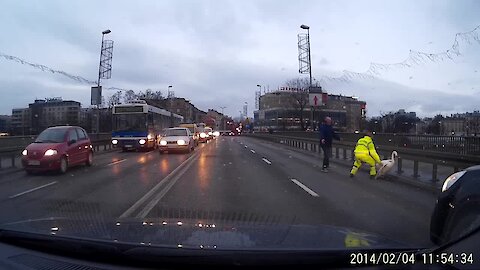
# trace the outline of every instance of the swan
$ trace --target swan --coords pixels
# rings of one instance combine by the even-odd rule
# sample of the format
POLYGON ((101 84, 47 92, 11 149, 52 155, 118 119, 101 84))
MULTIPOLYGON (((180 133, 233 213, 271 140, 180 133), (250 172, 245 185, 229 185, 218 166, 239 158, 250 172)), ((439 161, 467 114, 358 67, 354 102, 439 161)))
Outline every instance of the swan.
POLYGON ((394 166, 396 161, 397 156, 398 158, 398 153, 395 151, 393 151, 391 155, 391 159, 383 160, 381 162, 380 168, 375 178, 376 179, 378 179, 385 176, 394 166))

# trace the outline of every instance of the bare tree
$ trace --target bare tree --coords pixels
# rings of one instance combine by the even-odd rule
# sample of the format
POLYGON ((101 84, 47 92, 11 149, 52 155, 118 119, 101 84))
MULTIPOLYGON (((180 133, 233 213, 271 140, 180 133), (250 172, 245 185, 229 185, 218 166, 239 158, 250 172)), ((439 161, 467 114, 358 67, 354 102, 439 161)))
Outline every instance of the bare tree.
POLYGON ((121 91, 117 91, 116 93, 111 96, 110 97, 108 101, 108 107, 110 108, 114 106, 112 105, 120 104, 122 100, 122 93, 121 91))
POLYGON ((124 101, 126 102, 134 100, 138 98, 134 91, 133 90, 129 90, 124 93, 124 101))
POLYGON ((302 130, 306 129, 304 121, 304 110, 308 105, 309 99, 308 95, 309 83, 309 78, 298 78, 296 79, 291 79, 285 82, 285 85, 290 88, 291 94, 291 100, 290 104, 298 113, 300 120, 302 130))

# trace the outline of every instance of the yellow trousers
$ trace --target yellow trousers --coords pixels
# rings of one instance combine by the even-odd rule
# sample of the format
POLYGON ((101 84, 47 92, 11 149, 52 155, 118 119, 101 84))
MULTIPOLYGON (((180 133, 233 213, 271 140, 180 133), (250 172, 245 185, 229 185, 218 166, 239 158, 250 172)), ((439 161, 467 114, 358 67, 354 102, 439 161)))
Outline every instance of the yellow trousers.
POLYGON ((370 164, 370 174, 371 176, 375 176, 376 174, 376 169, 375 167, 376 163, 373 157, 372 158, 369 154, 363 153, 355 153, 355 161, 353 165, 353 167, 351 171, 351 174, 355 175, 362 164, 362 162, 367 163, 369 166, 370 164))

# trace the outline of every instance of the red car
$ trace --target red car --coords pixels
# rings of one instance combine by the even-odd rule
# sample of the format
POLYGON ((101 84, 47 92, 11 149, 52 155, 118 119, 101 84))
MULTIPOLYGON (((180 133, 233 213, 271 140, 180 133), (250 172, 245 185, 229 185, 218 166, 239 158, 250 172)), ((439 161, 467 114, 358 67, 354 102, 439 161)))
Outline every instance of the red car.
POLYGON ((59 126, 48 128, 39 134, 35 141, 26 147, 22 154, 22 163, 27 173, 42 171, 58 171, 61 173, 65 173, 69 167, 76 165, 83 164, 91 166, 93 162, 93 150, 90 139, 83 128, 74 126, 59 126))

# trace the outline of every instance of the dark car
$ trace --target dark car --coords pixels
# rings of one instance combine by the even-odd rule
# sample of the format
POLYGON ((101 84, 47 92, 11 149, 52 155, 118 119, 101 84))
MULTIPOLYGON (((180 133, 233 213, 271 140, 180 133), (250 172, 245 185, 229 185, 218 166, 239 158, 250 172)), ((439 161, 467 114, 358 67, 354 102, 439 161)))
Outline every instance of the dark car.
POLYGON ((84 164, 91 166, 93 162, 93 150, 90 139, 83 128, 74 126, 60 126, 48 128, 40 133, 33 143, 27 146, 22 153, 22 163, 27 173, 39 171, 58 171, 62 173, 66 172, 68 168, 75 165, 84 164))
POLYGON ((430 235, 432 242, 439 245, 445 243, 455 240, 464 235, 474 230, 480 226, 480 165, 476 165, 468 168, 462 171, 454 173, 446 179, 443 185, 441 194, 439 195, 431 218, 430 231, 430 235))

